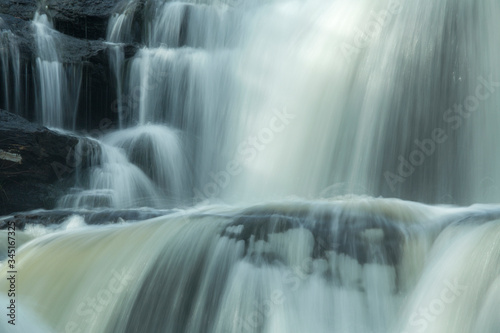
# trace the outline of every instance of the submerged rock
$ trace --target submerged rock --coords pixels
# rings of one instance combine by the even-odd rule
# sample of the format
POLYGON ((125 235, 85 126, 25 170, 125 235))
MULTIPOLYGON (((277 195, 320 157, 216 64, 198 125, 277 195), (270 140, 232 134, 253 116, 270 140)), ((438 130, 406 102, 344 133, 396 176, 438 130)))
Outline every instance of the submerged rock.
POLYGON ((17 230, 24 230, 27 224, 35 225, 50 226, 60 225, 68 220, 72 216, 79 215, 87 225, 97 225, 118 223, 122 222, 141 221, 171 213, 169 210, 143 209, 125 209, 121 210, 111 209, 95 211, 83 210, 78 211, 65 209, 47 210, 39 210, 27 212, 17 213, 0 220, 0 230, 6 230, 11 223, 15 224, 17 230))

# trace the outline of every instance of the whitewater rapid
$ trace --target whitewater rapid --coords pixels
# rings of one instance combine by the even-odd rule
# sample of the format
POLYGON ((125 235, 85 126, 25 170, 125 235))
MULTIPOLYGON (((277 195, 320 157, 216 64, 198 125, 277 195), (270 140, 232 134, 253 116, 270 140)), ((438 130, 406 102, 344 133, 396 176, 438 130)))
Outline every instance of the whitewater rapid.
MULTIPOLYGON (((17 253, 17 301, 20 306, 18 321, 27 324, 23 312, 36 314, 38 328, 30 332, 64 332, 335 332, 365 333, 438 332, 496 332, 499 326, 494 306, 497 302, 500 259, 499 223, 500 209, 495 206, 473 206, 468 208, 436 207, 397 200, 352 197, 342 199, 306 202, 292 201, 247 207, 211 206, 181 211, 146 221, 89 227, 77 213, 59 228, 18 231, 19 238, 26 233, 32 239, 20 247, 17 253)), ((8 289, 8 281, 1 279, 0 290, 8 289)), ((8 269, 4 263, 0 269, 3 277, 8 269)))

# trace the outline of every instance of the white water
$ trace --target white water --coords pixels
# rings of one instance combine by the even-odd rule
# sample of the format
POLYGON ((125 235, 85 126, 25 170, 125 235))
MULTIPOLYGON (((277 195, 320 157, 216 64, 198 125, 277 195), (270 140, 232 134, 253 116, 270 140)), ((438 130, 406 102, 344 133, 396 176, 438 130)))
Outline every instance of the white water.
MULTIPOLYGON (((147 0, 143 6, 128 0, 119 5, 108 26, 109 57, 116 90, 120 129, 99 138, 101 149, 92 157, 90 170, 76 169, 75 187, 59 201, 59 207, 75 209, 154 207, 183 207, 202 202, 197 208, 140 223, 82 228, 29 237, 19 253, 19 303, 37 315, 41 324, 56 332, 214 332, 471 333, 500 331, 498 315, 500 251, 498 206, 459 208, 432 206, 405 201, 348 196, 338 200, 322 201, 322 197, 351 194, 405 198, 428 203, 458 203, 497 202, 500 197, 498 113, 500 80, 498 22, 500 6, 495 0, 400 0, 363 0, 177 1, 147 0), (136 40, 141 46, 133 58, 125 60, 124 46, 136 40), (232 206, 205 206, 220 201, 232 206), (273 200, 279 203, 248 206, 273 200), (134 20, 142 9, 142 22, 134 20)), ((65 128, 67 86, 49 18, 39 15, 35 20, 40 53, 37 61, 44 123, 65 128)), ((0 289, 6 289, 5 279, 0 279, 0 289)))
POLYGON ((5 97, 2 107, 7 110, 10 110, 15 113, 19 113, 21 102, 22 104, 21 95, 21 81, 20 77, 21 69, 19 50, 15 36, 11 31, 3 28, 3 21, 0 17, 0 56, 1 68, 3 69, 2 78, 3 93, 5 97))
POLYGON ((159 208, 164 207, 171 207, 184 201, 188 198, 189 193, 184 187, 188 180, 190 173, 184 155, 184 149, 177 132, 165 126, 149 124, 116 132, 103 137, 101 141, 99 151, 93 150, 87 154, 83 152, 83 140, 76 148, 74 154, 78 160, 75 170, 76 185, 70 193, 61 198, 58 206, 62 208, 88 208, 103 207, 124 208, 141 207, 146 206, 159 208), (82 171, 83 160, 88 158, 90 165, 89 170, 82 171))
POLYGON ((75 193, 71 193, 63 197, 60 201, 59 206, 66 208, 84 208, 107 207, 125 208, 141 206, 149 204, 154 207, 160 206, 161 199, 161 195, 154 183, 150 180, 140 168, 129 162, 125 152, 118 148, 102 144, 101 147, 101 153, 93 159, 92 165, 95 165, 88 175, 82 175, 78 180, 78 185, 83 186, 82 188, 75 188, 75 193))
MULTIPOLYGON (((337 195, 352 193, 402 198, 431 203, 470 204, 476 202, 496 202, 500 194, 498 170, 498 116, 500 68, 496 62, 499 55, 496 18, 500 10, 494 0, 478 1, 441 0, 436 2, 383 0, 233 1, 177 1, 149 0, 142 4, 133 0, 124 0, 118 4, 108 27, 110 69, 117 98, 111 107, 118 112, 118 127, 122 129, 150 123, 165 125, 178 131, 183 148, 181 160, 188 161, 190 171, 179 169, 171 174, 188 174, 186 178, 170 180, 182 188, 185 205, 201 201, 250 202, 291 197, 321 198, 333 187, 337 195), (126 60, 124 49, 130 42, 138 42, 140 48, 132 58, 126 60)), ((36 104, 39 121, 47 126, 71 129, 75 127, 82 74, 81 65, 63 63, 59 54, 64 47, 60 34, 54 30, 50 17, 40 12, 36 14, 33 23, 37 48, 36 71, 36 104)), ((9 56, 2 56, 2 67, 21 72, 14 45, 10 43, 9 56)), ((16 104, 22 89, 16 80, 14 88, 4 86, 7 104, 16 104)), ((178 201, 179 188, 165 189, 169 201, 178 201)), ((155 206, 155 201, 136 200, 142 205, 155 206)), ((3 72, 3 81, 9 80, 10 70, 3 72)), ((143 193, 132 193, 128 197, 141 197, 143 193)))
MULTIPOLYGON (((183 212, 139 223, 110 226, 72 228, 38 237, 18 250, 18 302, 40 317, 40 323, 55 332, 321 332, 395 333, 408 332, 498 332, 497 313, 488 307, 494 303, 500 264, 499 221, 484 222, 484 214, 499 214, 498 208, 477 206, 466 209, 442 208, 386 199, 351 198, 328 202, 286 202, 246 208, 213 207, 183 212), (421 313, 426 308, 431 319, 426 320, 421 313), (458 222, 468 217, 469 222, 458 222)), ((6 282, 1 279, 0 289, 6 289, 6 282)))
POLYGON ((187 191, 182 187, 186 184, 189 175, 187 162, 184 158, 184 151, 178 133, 167 127, 158 125, 145 125, 139 127, 127 129, 118 133, 114 133, 103 139, 106 143, 124 150, 132 163, 137 166, 156 184, 166 197, 182 199, 188 195, 187 191))
POLYGON ((119 117, 119 125, 121 129, 124 125, 124 114, 126 110, 124 110, 123 90, 124 73, 124 57, 123 42, 131 42, 132 38, 131 34, 134 15, 137 3, 137 0, 131 0, 127 1, 122 1, 116 13, 111 17, 108 25, 107 40, 112 43, 109 49, 109 56, 111 69, 115 79, 116 91, 117 96, 116 105, 113 105, 119 117))
POLYGON ((37 76, 36 89, 36 100, 37 114, 40 122, 44 125, 52 127, 73 129, 75 124, 81 83, 81 69, 78 65, 64 64, 60 61, 58 52, 59 48, 57 40, 58 36, 58 32, 54 29, 49 17, 45 14, 41 14, 37 12, 33 20, 37 50, 36 67, 37 76))
MULTIPOLYGON (((253 201, 291 196, 322 197, 326 188, 336 185, 340 192, 403 197, 421 201, 462 203, 496 202, 499 195, 498 161, 497 128, 500 121, 495 111, 500 100, 497 92, 500 69, 494 60, 499 56, 497 35, 488 32, 499 29, 495 19, 500 10, 494 1, 481 2, 448 0, 431 3, 420 1, 323 1, 209 2, 203 1, 175 2, 152 0, 145 3, 141 40, 144 46, 128 63, 115 54, 116 78, 125 78, 126 84, 117 84, 120 110, 121 127, 151 122, 167 124, 182 131, 186 155, 194 171, 188 184, 194 200, 253 201), (453 109, 455 105, 465 105, 464 110, 453 109), (427 144, 423 149, 415 141, 427 144)), ((125 1, 109 24, 108 37, 113 42, 129 42, 137 28, 133 23, 136 2, 125 1)))

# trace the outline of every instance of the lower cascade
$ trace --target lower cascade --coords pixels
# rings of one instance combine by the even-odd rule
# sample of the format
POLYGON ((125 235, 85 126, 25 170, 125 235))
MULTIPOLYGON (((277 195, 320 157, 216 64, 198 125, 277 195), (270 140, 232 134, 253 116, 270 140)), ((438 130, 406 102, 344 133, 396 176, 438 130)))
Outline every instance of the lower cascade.
MULTIPOLYGON (((167 215, 142 222, 102 226, 87 226, 80 214, 71 215, 58 229, 28 226, 18 236, 26 240, 17 256, 19 274, 15 281, 19 294, 17 301, 21 333, 29 315, 30 332, 394 332, 498 332, 499 323, 496 311, 500 294, 500 208, 493 206, 476 205, 468 208, 437 207, 391 199, 376 199, 365 197, 349 197, 326 201, 289 201, 246 207, 211 206, 187 210, 176 210, 167 215)), ((9 290, 9 278, 0 280, 1 291, 9 290)), ((5 261, 0 272, 8 277, 8 267, 5 261)))

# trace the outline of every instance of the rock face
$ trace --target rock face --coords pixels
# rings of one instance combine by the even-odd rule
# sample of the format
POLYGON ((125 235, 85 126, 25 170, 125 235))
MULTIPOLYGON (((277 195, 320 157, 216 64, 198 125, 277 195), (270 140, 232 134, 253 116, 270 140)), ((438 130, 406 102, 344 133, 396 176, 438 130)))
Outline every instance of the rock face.
POLYGON ((13 16, 22 20, 31 20, 34 16, 34 14, 38 8, 38 4, 36 0, 18 0, 14 1, 6 0, 2 0, 0 3, 0 13, 7 14, 13 16))
POLYGON ((112 13, 114 8, 120 0, 109 0, 105 1, 101 0, 49 0, 47 6, 54 19, 55 27, 58 31, 78 38, 93 39, 105 38, 108 20, 112 13))
POLYGON ((14 1, 4 0, 0 2, 0 13, 7 14, 23 20, 32 20, 37 10, 48 13, 53 18, 56 29, 63 33, 77 38, 94 39, 105 38, 107 26, 107 22, 119 0, 49 0, 43 1, 41 6, 40 1, 32 0, 16 0, 14 1))
POLYGON ((5 215, 13 212, 31 210, 38 208, 50 209, 54 207, 57 199, 62 195, 65 187, 65 181, 69 180, 78 168, 84 169, 90 165, 89 157, 91 152, 95 155, 100 149, 96 143, 90 140, 57 133, 41 126, 33 124, 20 117, 0 109, 0 215, 5 215), (74 150, 80 141, 81 150, 74 150))
POLYGON ((51 225, 59 225, 75 214, 82 217, 86 224, 91 225, 106 224, 110 224, 123 222, 140 221, 172 213, 171 211, 165 210, 144 209, 114 210, 86 211, 56 210, 49 211, 41 210, 20 213, 0 220, 0 230, 4 230, 8 229, 9 224, 14 223, 17 230, 24 230, 27 224, 48 226, 51 225))
MULTIPOLYGON (((113 87, 113 81, 109 67, 108 46, 104 40, 88 40, 75 38, 61 33, 57 40, 60 61, 63 65, 81 69, 82 74, 77 116, 77 129, 91 130, 99 127, 99 121, 104 118, 116 121, 117 115, 112 106, 116 97, 113 87)), ((5 67, 6 63, 0 60, 0 80, 8 73, 9 87, 14 87, 14 80, 19 79, 22 87, 20 99, 22 103, 21 107, 15 109, 9 108, 9 111, 17 113, 31 121, 37 121, 35 111, 36 90, 35 83, 37 79, 35 70, 37 54, 32 23, 9 15, 0 14, 0 30, 8 30, 12 33, 9 37, 10 48, 16 46, 19 51, 20 73, 18 79, 11 69, 5 67)), ((7 100, 4 89, 0 89, 0 108, 8 107, 3 101, 7 100)))

